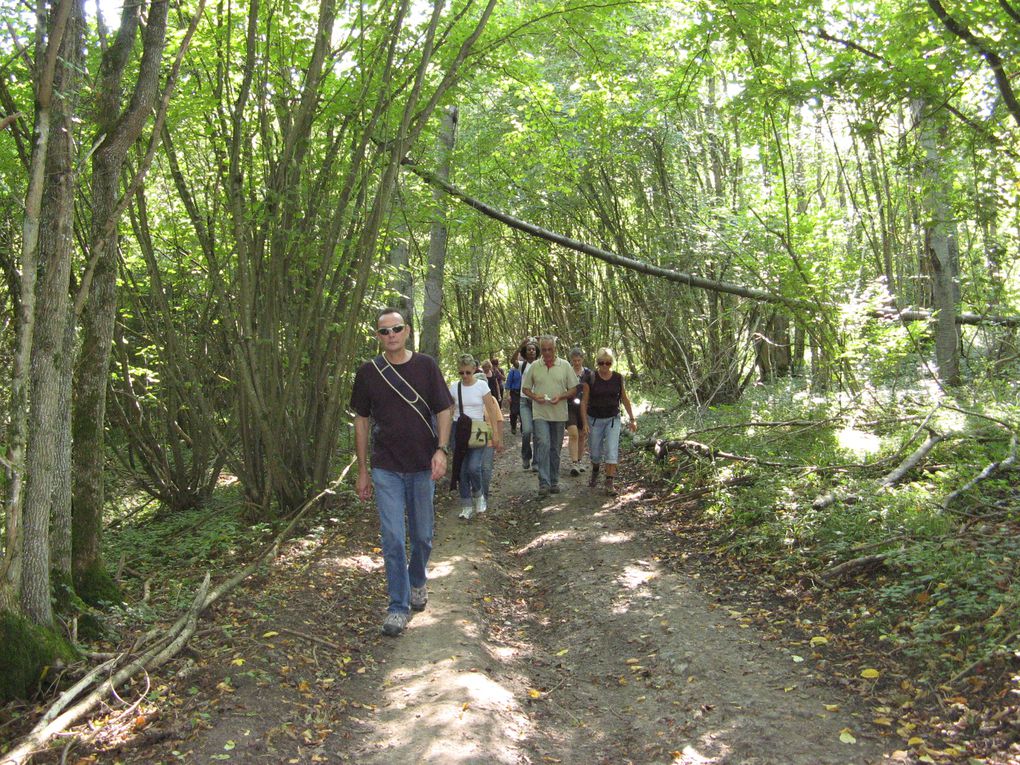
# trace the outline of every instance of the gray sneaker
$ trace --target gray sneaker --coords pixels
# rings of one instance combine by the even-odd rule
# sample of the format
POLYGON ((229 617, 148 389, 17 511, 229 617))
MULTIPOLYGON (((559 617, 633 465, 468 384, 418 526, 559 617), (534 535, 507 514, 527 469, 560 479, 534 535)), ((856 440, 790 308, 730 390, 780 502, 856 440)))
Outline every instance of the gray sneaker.
POLYGON ((382 627, 382 633, 387 636, 395 637, 400 635, 405 629, 409 619, 408 614, 401 612, 389 612, 384 621, 382 627))
POLYGON ((428 601, 428 597, 427 584, 420 587, 411 587, 409 601, 411 610, 420 611, 424 610, 428 601))
POLYGON ((549 491, 552 494, 559 494, 561 491, 559 485, 554 485, 550 486, 549 491))

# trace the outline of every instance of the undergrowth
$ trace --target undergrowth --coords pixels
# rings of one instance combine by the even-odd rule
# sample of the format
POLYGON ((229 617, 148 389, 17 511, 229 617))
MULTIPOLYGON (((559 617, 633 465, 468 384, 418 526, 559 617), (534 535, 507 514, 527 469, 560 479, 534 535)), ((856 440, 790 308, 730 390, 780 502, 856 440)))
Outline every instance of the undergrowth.
POLYGON ((959 401, 924 386, 852 396, 814 394, 796 379, 752 389, 736 404, 705 408, 682 407, 662 391, 646 395, 640 429, 663 441, 696 441, 715 450, 712 457, 677 445, 657 456, 644 452, 688 513, 695 513, 717 550, 740 556, 748 566, 781 578, 808 580, 843 613, 844 622, 911 661, 932 684, 955 682, 982 669, 1014 672, 1020 645, 1020 469, 1006 468, 955 498, 952 494, 994 462, 1005 460, 1016 448, 1020 408, 999 390, 968 391, 969 401, 959 401), (881 482, 933 433, 947 436, 897 484, 885 487, 881 482), (688 503, 684 496, 704 486, 714 489, 688 503))

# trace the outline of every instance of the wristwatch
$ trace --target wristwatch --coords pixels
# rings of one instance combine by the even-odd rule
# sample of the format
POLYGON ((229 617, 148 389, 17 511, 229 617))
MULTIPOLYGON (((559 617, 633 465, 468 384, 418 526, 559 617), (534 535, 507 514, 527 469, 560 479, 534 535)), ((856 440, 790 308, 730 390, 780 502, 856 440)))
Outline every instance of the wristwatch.
POLYGON ((436 448, 443 451, 448 457, 450 454, 450 448, 448 444, 443 444, 439 446, 436 448))

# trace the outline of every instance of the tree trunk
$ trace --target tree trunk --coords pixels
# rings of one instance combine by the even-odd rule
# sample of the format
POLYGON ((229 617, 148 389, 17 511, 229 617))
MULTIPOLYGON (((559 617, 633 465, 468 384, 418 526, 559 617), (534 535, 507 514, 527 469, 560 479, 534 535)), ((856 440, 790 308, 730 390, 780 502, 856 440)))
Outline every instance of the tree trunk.
MULTIPOLYGON (((431 229, 427 271, 424 284, 424 303, 422 317, 421 336, 419 348, 421 352, 435 357, 439 355, 440 326, 442 314, 444 275, 448 232, 445 196, 440 189, 434 189, 433 196, 435 215, 431 229)), ((436 174, 441 180, 448 181, 456 137, 458 111, 456 107, 449 107, 443 112, 437 144, 438 161, 436 174)))
POLYGON ((948 127, 933 114, 925 114, 926 105, 922 100, 914 103, 915 120, 920 126, 919 140, 923 151, 922 175, 924 186, 924 261, 928 264, 932 279, 932 307, 937 313, 935 328, 935 353, 939 376, 945 384, 954 385, 960 383, 960 334, 956 324, 959 311, 959 260, 955 228, 946 191, 952 186, 941 152, 948 149, 948 127))
POLYGON ((34 330, 36 285, 38 269, 38 247, 51 125, 53 120, 52 109, 60 52, 74 5, 73 0, 62 0, 46 21, 46 30, 41 23, 36 31, 37 39, 49 41, 36 62, 36 88, 35 140, 31 158, 22 231, 22 258, 16 321, 16 339, 12 370, 6 471, 8 480, 3 565, 0 569, 0 610, 17 610, 22 577, 23 543, 23 493, 30 392, 29 373, 34 330))
POLYGON ((22 577, 20 599, 24 614, 37 624, 49 626, 53 621, 50 585, 50 522, 51 504, 58 482, 56 474, 61 440, 58 428, 67 421, 59 415, 62 376, 70 360, 65 357, 65 330, 69 316, 70 269, 74 244, 74 203, 76 187, 74 124, 81 84, 80 62, 83 54, 84 0, 75 0, 60 50, 61 64, 53 81, 58 97, 53 100, 53 130, 50 134, 46 165, 47 180, 41 208, 34 326, 31 351, 29 424, 26 454, 26 475, 23 514, 24 532, 22 577))
POLYGON ((101 79, 97 102, 97 148, 92 163, 92 216, 89 251, 95 264, 82 318, 82 346, 74 376, 73 442, 72 448, 73 568, 76 578, 102 567, 101 542, 104 485, 106 401, 113 333, 117 307, 116 293, 118 237, 116 233, 120 178, 128 152, 140 136, 156 101, 165 40, 167 0, 153 0, 147 9, 143 53, 127 110, 123 110, 123 83, 139 27, 140 6, 125 4, 116 40, 105 50, 100 67, 101 79))
POLYGON ((73 313, 69 310, 65 326, 59 385, 58 415, 59 421, 57 432, 55 479, 54 493, 51 502, 51 528, 50 533, 51 569, 67 576, 65 580, 70 581, 72 569, 71 460, 71 425, 73 362, 75 355, 76 328, 73 313))
POLYGON ((410 324, 411 332, 411 344, 413 348, 415 342, 414 335, 415 324, 414 319, 414 311, 413 276, 409 266, 409 250, 407 238, 401 237, 394 241, 389 253, 389 263, 392 273, 390 288, 394 295, 394 306, 400 309, 410 324))

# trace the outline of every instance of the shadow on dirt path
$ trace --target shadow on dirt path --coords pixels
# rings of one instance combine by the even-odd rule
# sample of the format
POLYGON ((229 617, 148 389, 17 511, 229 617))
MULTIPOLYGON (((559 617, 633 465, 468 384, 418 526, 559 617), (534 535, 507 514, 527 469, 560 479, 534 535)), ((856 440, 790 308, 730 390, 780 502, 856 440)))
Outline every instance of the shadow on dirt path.
POLYGON ((345 691, 359 701, 354 747, 342 759, 360 763, 720 763, 805 765, 878 762, 885 751, 876 731, 853 711, 857 700, 816 684, 807 668, 692 587, 684 576, 661 567, 641 533, 629 527, 619 509, 630 497, 609 498, 588 488, 586 475, 562 478, 563 493, 541 501, 532 498, 538 483, 533 474, 520 471, 514 441, 497 462, 490 513, 467 522, 457 519, 454 498, 441 499, 428 609, 413 619, 405 635, 382 646, 386 669, 381 676, 353 678, 345 691))
POLYGON ((393 640, 378 634, 385 598, 374 511, 367 505, 348 508, 290 546, 284 557, 216 611, 214 624, 192 649, 192 656, 150 691, 159 719, 146 720, 133 738, 106 750, 96 741, 88 762, 181 762, 417 764, 566 763, 848 765, 878 762, 893 751, 851 692, 825 687, 800 658, 768 641, 750 620, 717 604, 697 586, 696 577, 712 578, 693 557, 685 571, 672 570, 656 559, 650 538, 629 523, 623 508, 641 500, 637 494, 609 498, 587 487, 587 475, 561 478, 563 493, 539 502, 535 475, 520 470, 517 439, 510 437, 507 451, 497 458, 490 512, 469 521, 457 519, 457 499, 443 488, 437 498, 437 524, 426 611, 415 615, 404 635, 393 640))

